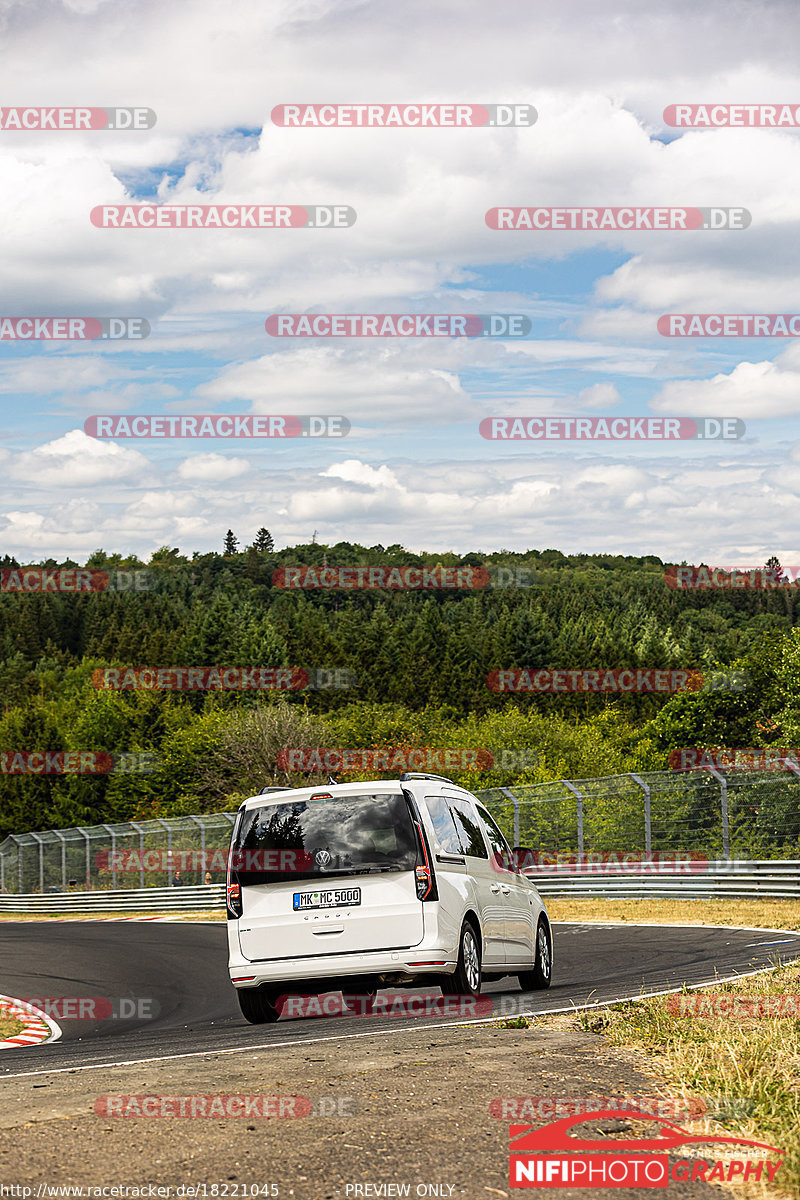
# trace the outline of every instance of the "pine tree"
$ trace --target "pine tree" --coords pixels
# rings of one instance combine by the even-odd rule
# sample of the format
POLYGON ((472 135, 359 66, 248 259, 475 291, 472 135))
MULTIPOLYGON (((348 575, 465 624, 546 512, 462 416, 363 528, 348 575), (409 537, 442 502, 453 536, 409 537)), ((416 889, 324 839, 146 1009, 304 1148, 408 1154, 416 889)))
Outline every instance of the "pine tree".
POLYGON ((778 557, 774 555, 767 560, 764 570, 768 578, 774 580, 775 586, 781 585, 783 577, 783 568, 778 557))
POLYGON ((224 544, 224 550, 223 552, 226 557, 236 555, 238 548, 238 540, 231 529, 229 529, 226 534, 224 544))
POLYGON ((271 534, 265 527, 261 527, 258 531, 254 540, 254 548, 261 553, 272 553, 274 549, 274 540, 271 534))

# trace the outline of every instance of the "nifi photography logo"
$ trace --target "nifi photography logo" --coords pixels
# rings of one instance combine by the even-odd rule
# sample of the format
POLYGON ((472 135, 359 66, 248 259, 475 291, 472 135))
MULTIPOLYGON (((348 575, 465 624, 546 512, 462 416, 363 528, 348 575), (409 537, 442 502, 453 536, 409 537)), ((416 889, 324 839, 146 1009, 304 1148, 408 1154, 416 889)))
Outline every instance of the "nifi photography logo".
POLYGON ((586 1138, 570 1135, 570 1129, 587 1121, 587 1114, 577 1113, 541 1126, 513 1124, 509 1127, 510 1151, 510 1187, 515 1188, 573 1188, 577 1187, 608 1188, 630 1187, 667 1188, 671 1182, 732 1183, 750 1181, 771 1183, 781 1166, 785 1152, 767 1144, 734 1136, 693 1134, 676 1124, 633 1109, 611 1108, 591 1114, 592 1122, 600 1119, 622 1121, 628 1128, 632 1119, 658 1125, 658 1132, 649 1137, 635 1138, 614 1137, 586 1138), (715 1150, 683 1158, 669 1155, 679 1146, 698 1146, 722 1144, 746 1148, 733 1154, 715 1150), (753 1156, 753 1150, 768 1152, 767 1156, 753 1156))

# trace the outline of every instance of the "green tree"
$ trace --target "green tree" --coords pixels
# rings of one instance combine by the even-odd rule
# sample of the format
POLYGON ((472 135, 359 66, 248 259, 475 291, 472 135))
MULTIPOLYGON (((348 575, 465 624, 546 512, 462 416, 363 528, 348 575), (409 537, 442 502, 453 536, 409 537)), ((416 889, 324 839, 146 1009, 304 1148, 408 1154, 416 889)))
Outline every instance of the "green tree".
POLYGON ((260 553, 272 553, 274 549, 274 541, 272 535, 265 527, 261 527, 257 533, 253 544, 256 550, 260 553))

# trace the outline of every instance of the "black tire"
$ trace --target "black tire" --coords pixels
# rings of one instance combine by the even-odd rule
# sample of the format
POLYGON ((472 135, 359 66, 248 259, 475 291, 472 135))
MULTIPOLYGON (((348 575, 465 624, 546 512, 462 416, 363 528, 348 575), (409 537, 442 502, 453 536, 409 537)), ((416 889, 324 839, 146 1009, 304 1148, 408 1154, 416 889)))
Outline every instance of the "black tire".
POLYGON ((472 923, 465 920, 461 930, 459 942, 459 955, 456 969, 453 975, 443 977, 439 984, 443 995, 460 995, 475 996, 480 993, 481 983, 481 956, 480 939, 472 923))
POLYGON ((278 1020, 283 1010, 283 1003, 278 1004, 278 997, 276 993, 263 987, 237 989, 237 996, 242 1014, 249 1023, 253 1024, 272 1023, 278 1020))
POLYGON ((378 990, 377 984, 368 983, 360 986, 344 987, 341 990, 345 1007, 357 1015, 368 1015, 374 1011, 378 990))
POLYGON ((543 918, 540 918, 537 929, 536 944, 536 957, 533 971, 518 973, 518 980, 523 991, 542 990, 549 988, 552 974, 552 950, 549 927, 543 918))

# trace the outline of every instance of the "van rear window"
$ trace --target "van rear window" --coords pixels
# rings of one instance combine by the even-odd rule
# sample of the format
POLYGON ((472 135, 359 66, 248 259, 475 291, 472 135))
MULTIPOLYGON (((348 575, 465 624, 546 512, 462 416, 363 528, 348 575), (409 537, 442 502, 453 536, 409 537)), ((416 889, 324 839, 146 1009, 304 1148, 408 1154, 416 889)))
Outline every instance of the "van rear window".
POLYGON ((243 886, 346 875, 411 870, 417 865, 417 848, 415 834, 405 797, 399 793, 330 796, 319 799, 268 804, 245 811, 231 846, 231 865, 243 886))

